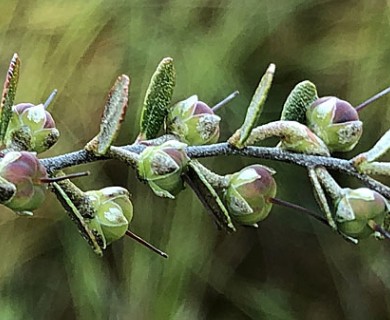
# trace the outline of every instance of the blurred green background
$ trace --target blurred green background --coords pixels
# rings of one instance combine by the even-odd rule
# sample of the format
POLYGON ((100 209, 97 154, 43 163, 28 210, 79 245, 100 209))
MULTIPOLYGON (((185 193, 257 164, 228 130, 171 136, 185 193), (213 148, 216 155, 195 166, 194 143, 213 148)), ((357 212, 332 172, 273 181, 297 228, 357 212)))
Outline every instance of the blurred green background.
MULTIPOLYGON (((306 216, 286 209, 275 208, 258 230, 243 228, 229 237, 218 232, 193 193, 188 188, 174 201, 156 198, 147 187, 136 180, 134 172, 118 162, 110 161, 77 167, 72 170, 92 170, 92 176, 76 181, 86 190, 112 185, 126 186, 132 192, 135 209, 132 229, 170 254, 166 261, 127 238, 113 244, 102 258, 97 258, 80 236, 52 195, 33 218, 18 218, 5 208, 0 208, 0 319, 324 319, 390 319, 390 243, 367 240, 355 246, 306 216)), ((173 56, 177 72, 174 101, 196 94, 211 105, 238 88, 241 95, 218 113, 223 117, 221 141, 225 139, 242 123, 246 108, 262 74, 270 62, 276 63, 277 73, 261 122, 278 119, 284 99, 297 82, 308 78, 317 85, 320 95, 334 95, 357 104, 389 85, 390 55, 390 3, 384 0, 357 1, 283 0, 230 0, 78 1, 34 0, 14 1, 0 0, 0 74, 5 75, 12 53, 18 52, 23 62, 16 102, 42 102, 54 88, 60 89, 52 110, 61 134, 60 142, 42 157, 78 150, 97 133, 101 111, 107 92, 118 75, 125 72, 131 76, 130 102, 127 117, 117 143, 121 145, 132 142, 137 135, 140 108, 150 77, 159 61, 165 56, 173 56)), ((277 170, 280 198, 317 210, 304 169, 283 163, 261 161, 277 170)), ((385 97, 360 113, 366 133, 351 156, 370 147, 387 130, 390 113, 389 98, 385 97)), ((207 159, 203 162, 220 173, 231 173, 256 160, 232 157, 207 159)), ((344 176, 336 175, 343 186, 359 184, 344 176)), ((274 146, 275 139, 266 143, 274 146)))

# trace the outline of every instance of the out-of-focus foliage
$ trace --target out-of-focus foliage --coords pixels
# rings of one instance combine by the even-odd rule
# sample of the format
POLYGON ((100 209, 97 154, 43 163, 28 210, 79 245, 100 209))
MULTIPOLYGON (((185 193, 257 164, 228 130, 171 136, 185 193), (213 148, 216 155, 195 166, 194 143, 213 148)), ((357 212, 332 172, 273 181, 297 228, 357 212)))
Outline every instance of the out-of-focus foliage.
MULTIPOLYGON (((18 218, 2 206, 0 214, 0 319, 335 319, 386 319, 390 313, 390 243, 367 240, 355 247, 306 216, 276 207, 258 230, 241 228, 236 234, 226 236, 218 232, 195 196, 188 189, 175 200, 157 198, 148 187, 136 181, 134 171, 117 162, 109 161, 88 166, 93 176, 76 181, 85 189, 96 189, 115 184, 130 188, 135 209, 132 229, 169 253, 171 258, 164 260, 128 239, 114 243, 102 259, 94 255, 52 196, 34 218, 18 218)), ((221 139, 227 139, 241 124, 248 104, 263 71, 271 61, 278 67, 260 123, 278 119, 285 99, 296 83, 307 78, 317 85, 319 96, 332 95, 348 100, 354 105, 389 85, 390 59, 389 2, 384 0, 360 1, 280 0, 219 0, 89 1, 27 0, 12 1, 0 0, 0 74, 5 76, 11 54, 18 51, 22 64, 16 102, 42 103, 54 87, 59 89, 59 95, 50 107, 61 134, 60 140, 47 156, 80 148, 98 132, 99 120, 108 90, 116 77, 123 73, 131 75, 130 100, 128 114, 118 139, 119 144, 129 143, 136 138, 143 97, 156 64, 166 55, 174 58, 177 75, 173 103, 194 94, 211 106, 237 88, 242 94, 218 113, 222 118, 221 139)), ((280 197, 317 210, 304 169, 265 160, 261 163, 275 168, 280 197)), ((390 99, 385 97, 361 113, 365 133, 354 154, 367 149, 389 128, 390 99)), ((204 161, 220 173, 234 172, 256 161, 251 159, 221 158, 204 161)), ((340 176, 341 186, 357 186, 356 182, 340 176)))

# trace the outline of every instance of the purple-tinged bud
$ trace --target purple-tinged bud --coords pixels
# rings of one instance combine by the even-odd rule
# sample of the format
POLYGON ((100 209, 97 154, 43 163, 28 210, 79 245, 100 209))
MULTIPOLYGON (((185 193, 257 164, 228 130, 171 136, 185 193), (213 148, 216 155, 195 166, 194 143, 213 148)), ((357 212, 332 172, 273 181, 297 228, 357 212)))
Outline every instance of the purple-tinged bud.
POLYGON ((226 202, 228 210, 234 220, 243 225, 253 225, 260 221, 264 220, 268 215, 272 207, 272 203, 268 200, 276 195, 277 188, 276 183, 272 176, 274 171, 264 166, 256 164, 245 168, 238 172, 231 175, 228 188, 225 191, 224 198, 226 202))
POLYGON ((45 198, 45 193, 48 185, 41 180, 48 177, 45 167, 40 162, 35 153, 22 151, 20 152, 8 152, 0 161, 0 177, 13 184, 16 188, 16 192, 10 200, 4 202, 3 204, 15 211, 31 211, 37 209, 43 202, 45 198))
POLYGON ((363 188, 353 189, 345 188, 343 196, 339 200, 336 205, 336 211, 335 220, 339 231, 348 236, 357 239, 361 239, 366 238, 375 233, 369 225, 369 221, 373 221, 378 225, 382 226, 386 215, 389 211, 389 208, 387 200, 377 192, 367 188, 363 188))
POLYGON ((54 120, 49 112, 44 108, 43 104, 35 105, 28 103, 21 103, 14 106, 14 110, 18 115, 22 116, 26 123, 33 121, 32 125, 36 125, 40 128, 56 128, 54 120))
POLYGON ((357 112, 349 102, 340 99, 336 97, 322 97, 314 102, 307 110, 306 116, 308 125, 326 144, 331 152, 346 152, 352 150, 356 145, 361 137, 363 128, 362 123, 359 119, 357 112))
POLYGON ((121 238, 125 235, 133 216, 133 206, 129 198, 129 192, 125 189, 121 187, 109 187, 98 190, 84 192, 86 196, 88 196, 96 212, 95 216, 87 222, 90 226, 90 228, 96 230, 103 238, 106 246, 107 245, 121 238))
POLYGON ((21 103, 13 107, 13 114, 9 123, 5 139, 5 143, 8 148, 12 148, 19 147, 19 149, 25 149, 28 151, 34 151, 38 153, 45 151, 55 144, 59 137, 59 133, 55 126, 55 123, 50 113, 45 108, 43 104, 35 105, 28 103, 21 103))
POLYGON ((148 146, 140 155, 137 167, 138 175, 142 180, 146 180, 156 195, 163 197, 173 198, 177 194, 184 188, 182 176, 186 169, 189 159, 185 152, 186 144, 174 140, 166 142, 159 146, 148 146))
POLYGON ((219 127, 220 117, 214 114, 213 110, 208 105, 201 101, 199 101, 197 96, 193 95, 187 99, 176 103, 168 113, 166 125, 168 134, 169 132, 179 137, 181 141, 191 145, 200 145, 211 144, 217 142, 220 132, 219 127))

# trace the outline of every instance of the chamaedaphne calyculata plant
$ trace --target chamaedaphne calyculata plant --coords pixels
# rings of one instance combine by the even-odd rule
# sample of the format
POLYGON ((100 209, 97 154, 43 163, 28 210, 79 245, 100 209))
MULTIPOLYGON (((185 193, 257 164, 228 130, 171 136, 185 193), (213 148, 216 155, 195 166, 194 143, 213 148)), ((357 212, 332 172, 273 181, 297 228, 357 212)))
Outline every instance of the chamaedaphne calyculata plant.
POLYGON ((390 92, 389 87, 354 108, 351 103, 336 97, 319 97, 315 85, 307 80, 298 83, 287 96, 279 120, 257 126, 274 78, 276 65, 270 63, 255 91, 242 124, 226 142, 219 142, 220 124, 223 120, 217 113, 219 108, 233 100, 239 91, 234 92, 217 104, 211 107, 193 94, 173 104, 172 98, 176 80, 173 58, 164 58, 158 65, 145 94, 137 139, 124 146, 113 145, 126 113, 130 80, 127 75, 120 75, 109 92, 103 109, 99 132, 86 145, 83 149, 49 158, 39 158, 38 154, 49 149, 60 139, 60 133, 48 108, 58 91, 53 91, 45 102, 36 104, 28 102, 14 104, 20 68, 19 56, 14 53, 5 80, 0 105, 0 203, 21 216, 30 215, 41 206, 49 191, 55 195, 83 237, 98 255, 102 255, 107 246, 127 235, 164 257, 168 257, 166 253, 158 249, 132 232, 130 225, 134 212, 129 190, 118 186, 108 186, 99 190, 81 190, 71 179, 87 176, 89 171, 66 175, 64 169, 81 164, 110 159, 122 161, 135 170, 140 181, 146 183, 156 196, 174 200, 186 186, 192 189, 222 232, 233 233, 241 226, 256 227, 270 215, 274 204, 297 210, 328 226, 347 240, 354 242, 370 237, 381 239, 390 238, 390 188, 374 179, 373 175, 390 175, 390 163, 376 161, 390 149, 390 130, 386 132, 372 148, 350 159, 344 159, 332 156, 334 152, 340 153, 353 150, 363 133, 363 121, 359 119, 359 111, 374 101, 390 92), (319 210, 315 213, 299 205, 277 198, 277 185, 284 182, 274 169, 260 164, 263 159, 287 162, 307 168, 308 175, 319 210), (260 162, 231 173, 218 173, 203 165, 199 158, 230 155, 257 158, 260 162), (362 187, 355 189, 339 185, 328 170, 341 172, 361 180, 362 187), (281 141, 274 147, 261 147, 261 141, 270 137, 278 137, 281 141))

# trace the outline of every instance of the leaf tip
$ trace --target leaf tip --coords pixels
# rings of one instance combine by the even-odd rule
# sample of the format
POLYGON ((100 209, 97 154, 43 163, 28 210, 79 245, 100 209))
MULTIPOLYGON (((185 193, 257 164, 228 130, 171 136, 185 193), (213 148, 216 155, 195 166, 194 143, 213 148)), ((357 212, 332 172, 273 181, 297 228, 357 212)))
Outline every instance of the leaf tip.
POLYGON ((162 59, 161 63, 168 64, 169 63, 173 63, 173 58, 171 57, 166 57, 162 59))
POLYGON ((275 73, 276 69, 276 65, 274 63, 270 63, 266 72, 271 74, 273 75, 275 73))

